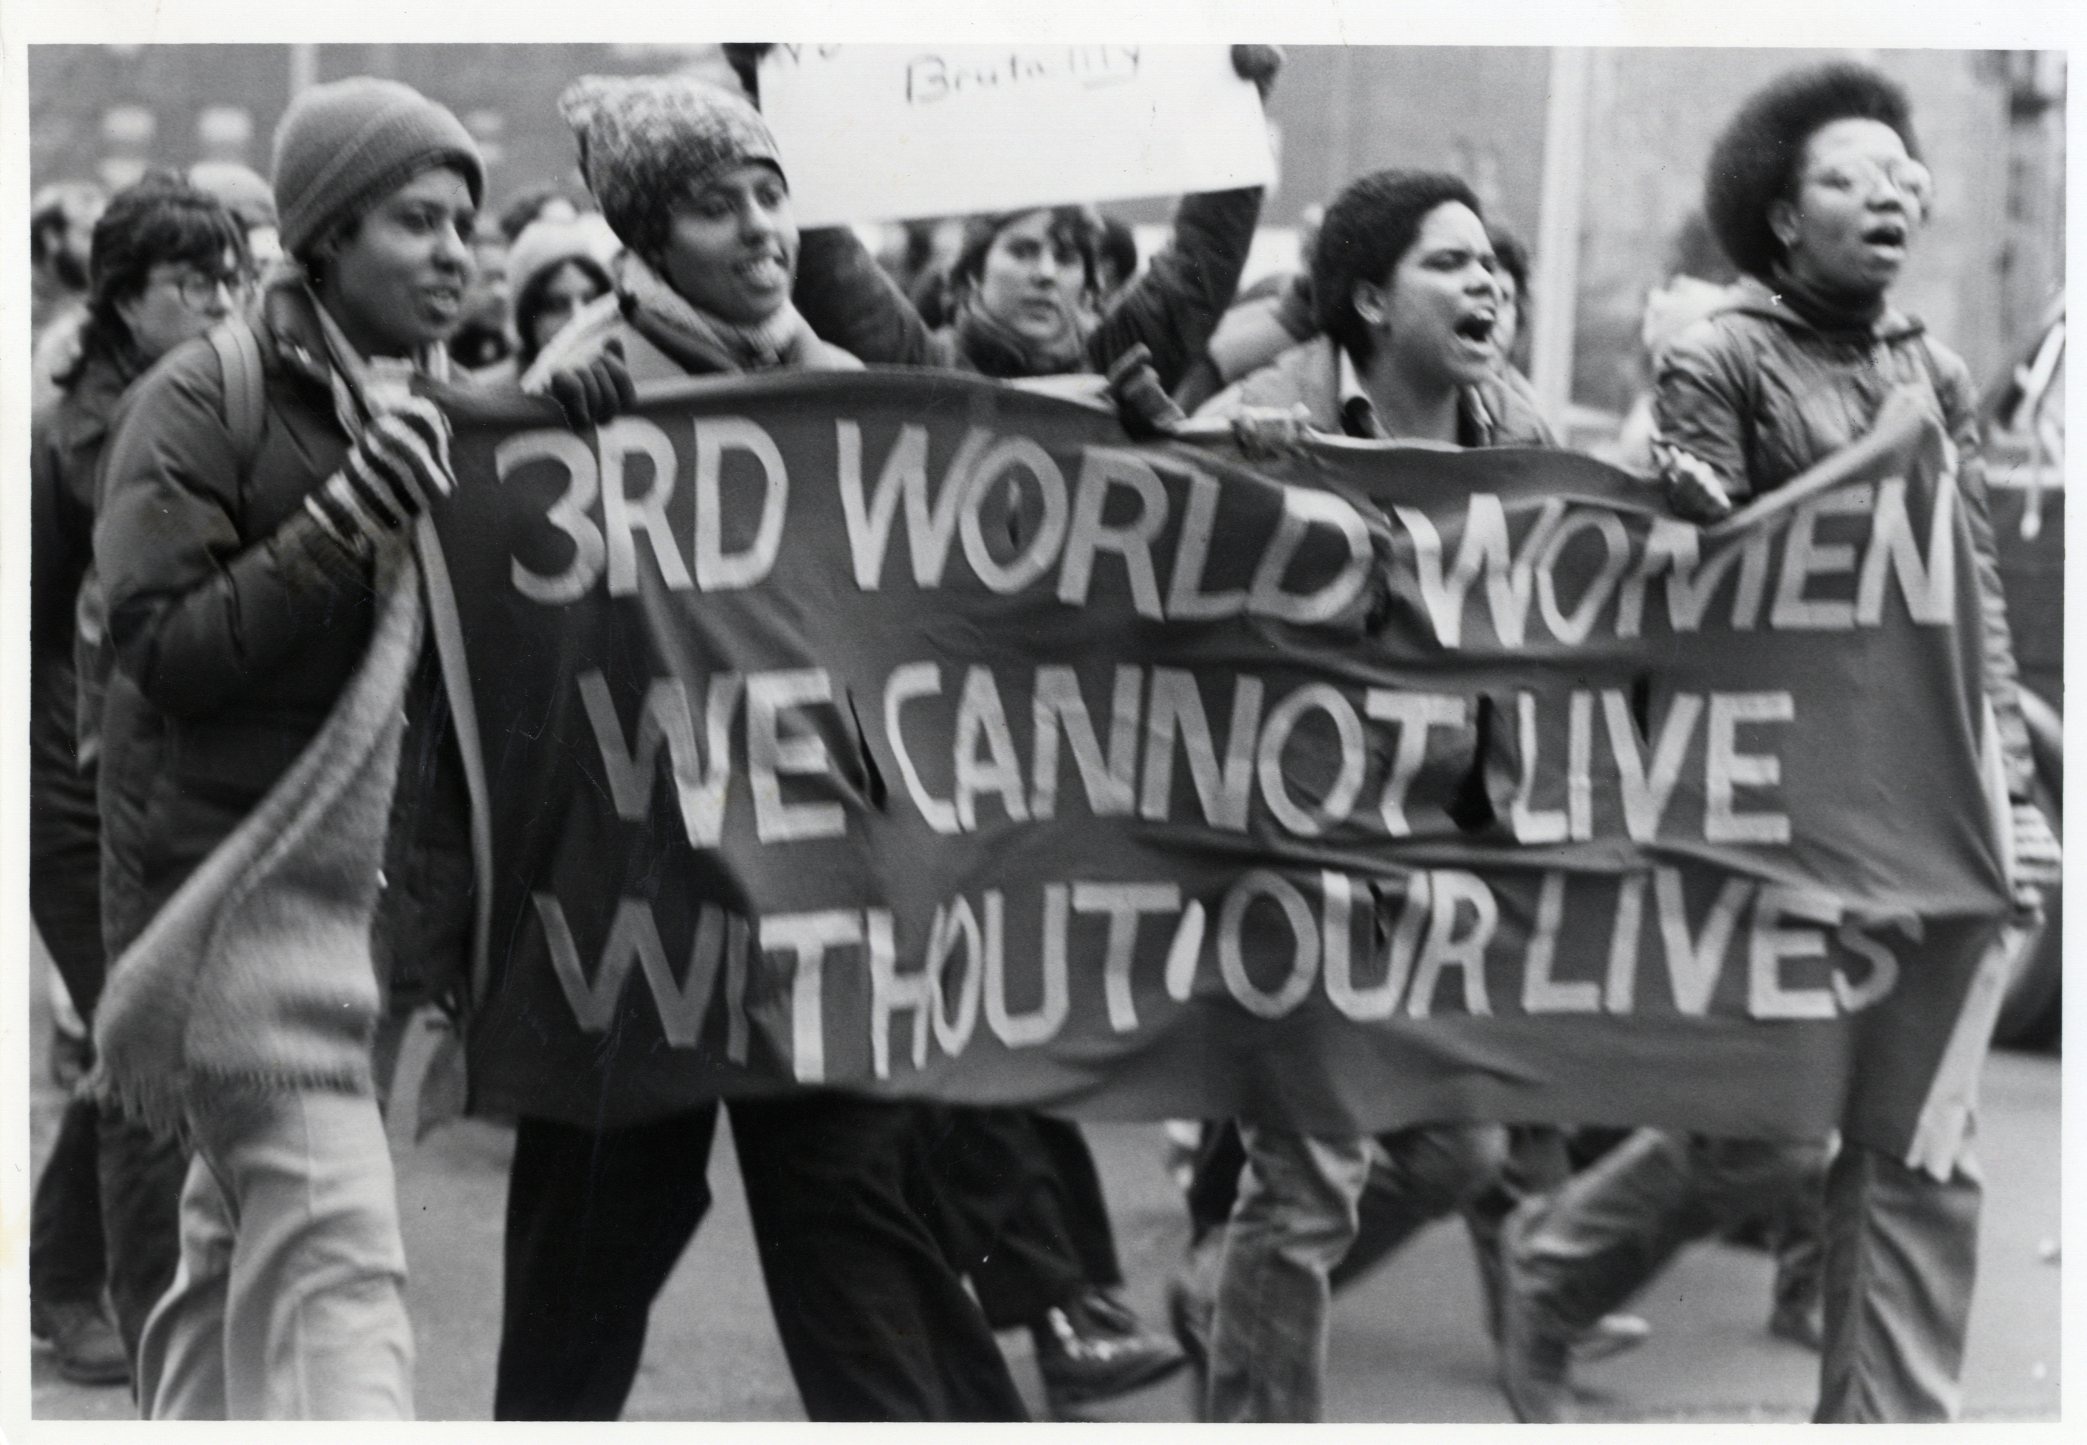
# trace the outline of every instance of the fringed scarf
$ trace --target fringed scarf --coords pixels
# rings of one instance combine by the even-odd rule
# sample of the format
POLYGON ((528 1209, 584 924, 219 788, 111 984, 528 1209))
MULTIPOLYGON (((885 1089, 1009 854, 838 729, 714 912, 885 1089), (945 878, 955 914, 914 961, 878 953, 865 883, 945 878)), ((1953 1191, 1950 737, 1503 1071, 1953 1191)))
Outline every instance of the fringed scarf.
MULTIPOLYGON (((421 644, 425 612, 412 545, 404 537, 381 544, 375 558, 376 617, 368 650, 319 731, 249 816, 213 850, 113 965, 96 1020, 97 1069, 89 1086, 124 1113, 160 1131, 178 1130, 197 1086, 275 1091, 315 1089, 365 1093, 372 1089, 370 1046, 381 1003, 371 937, 404 723, 402 705, 421 644)), ((323 364, 340 421, 351 437, 409 364, 364 361, 307 292, 287 301, 311 304, 326 359, 298 350, 305 364, 323 364)), ((423 354, 416 365, 440 375, 444 358, 423 354)))

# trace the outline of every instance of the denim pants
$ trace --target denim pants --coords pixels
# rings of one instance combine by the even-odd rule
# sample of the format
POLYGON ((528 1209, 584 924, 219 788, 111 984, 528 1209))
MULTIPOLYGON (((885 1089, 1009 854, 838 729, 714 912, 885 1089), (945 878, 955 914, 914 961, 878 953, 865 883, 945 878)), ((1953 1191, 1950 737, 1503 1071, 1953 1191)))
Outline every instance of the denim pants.
POLYGON ((147 1419, 411 1419, 414 1345, 404 1300, 405 1262, 390 1153, 376 1102, 365 1096, 315 1091, 228 1094, 212 1090, 193 1101, 188 1117, 196 1148, 181 1199, 181 1256, 174 1282, 145 1325, 139 1353, 139 1400, 147 1419))
POLYGON ((1333 1282, 1352 1252, 1380 1260, 1432 1220, 1454 1212, 1478 1193, 1498 1172, 1505 1149, 1504 1131, 1490 1126, 1422 1126, 1371 1138, 1308 1136, 1241 1123, 1239 1130, 1247 1161, 1225 1236, 1212 1335, 1206 1419, 1219 1422, 1310 1422, 1322 1419, 1333 1282))
POLYGON ((1744 1140, 1640 1129, 1538 1206, 1528 1228, 1514 1245, 1523 1278, 1532 1289, 1526 1306, 1547 1332, 1573 1339, 1622 1306, 1655 1278, 1680 1249, 1815 1189, 1826 1158, 1825 1142, 1744 1140))
POLYGON ((1954 1420, 1961 1405, 1959 1384, 1975 1278, 1982 1182, 1968 1139, 1951 1177, 1940 1181, 1878 1150, 1851 1144, 1841 1150, 1828 1173, 1823 1293, 1825 1306, 1820 1395, 1815 1421, 1822 1423, 1929 1422, 1954 1420))

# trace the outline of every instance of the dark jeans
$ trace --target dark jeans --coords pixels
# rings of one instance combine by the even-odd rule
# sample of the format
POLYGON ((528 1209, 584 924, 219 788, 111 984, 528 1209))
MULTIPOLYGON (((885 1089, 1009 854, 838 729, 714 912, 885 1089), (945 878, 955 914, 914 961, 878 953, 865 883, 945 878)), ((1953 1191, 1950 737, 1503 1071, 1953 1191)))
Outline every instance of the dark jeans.
MULTIPOLYGON (((1390 1132, 1378 1137, 1381 1154, 1360 1197, 1355 1239, 1330 1274, 1332 1287, 1342 1288, 1399 1248, 1424 1226, 1453 1211, 1474 1211, 1505 1175, 1513 1182, 1529 1171, 1523 1131, 1503 1132, 1496 1127, 1431 1125, 1390 1132)), ((1206 1124, 1187 1193, 1193 1243, 1199 1243, 1231 1218, 1247 1156, 1236 1123, 1206 1124)))
POLYGON ((1531 1289, 1530 1308, 1551 1332, 1573 1339, 1629 1300, 1662 1271, 1686 1244, 1719 1234, 1745 1217, 1776 1209, 1818 1187, 1826 1165, 1826 1145, 1816 1141, 1763 1141, 1680 1134, 1643 1128, 1546 1199, 1517 1248, 1518 1262, 1531 1289))
POLYGON ((1090 1150, 1076 1125, 1031 1112, 1005 1108, 944 1108, 923 1112, 929 1159, 958 1268, 970 1277, 988 1322, 997 1330, 1027 1326, 1091 1288, 1120 1286, 1122 1274, 1107 1208, 1090 1150))
POLYGON ((38 1304, 99 1303, 106 1279, 99 1191, 99 1109, 91 1098, 75 1095, 62 1113, 53 1147, 36 1184, 33 1198, 29 1255, 30 1291, 38 1304))
MULTIPOLYGON (((757 1249, 779 1334, 808 1416, 812 1420, 1022 1420, 1027 1414, 990 1332, 927 1221, 933 1205, 916 1108, 821 1092, 729 1104, 757 1249)), ((519 1122, 508 1204, 504 1321, 496 1382, 495 1419, 615 1419, 623 1408, 641 1357, 650 1307, 711 1203, 705 1173, 718 1110, 710 1106, 648 1124, 599 1132, 532 1118, 519 1122)))
MULTIPOLYGON (((172 1282, 179 1256, 179 1205, 188 1157, 175 1141, 151 1134, 83 1097, 69 1101, 34 1197, 30 1249, 31 1289, 42 1300, 97 1302, 106 1287, 126 1353, 134 1365, 144 1320, 172 1282)), ((72 672, 69 668, 40 668, 32 727, 32 802, 30 832, 30 902, 32 916, 77 1009, 91 1023, 107 972, 101 922, 100 853, 95 774, 78 768, 74 756, 72 672)))

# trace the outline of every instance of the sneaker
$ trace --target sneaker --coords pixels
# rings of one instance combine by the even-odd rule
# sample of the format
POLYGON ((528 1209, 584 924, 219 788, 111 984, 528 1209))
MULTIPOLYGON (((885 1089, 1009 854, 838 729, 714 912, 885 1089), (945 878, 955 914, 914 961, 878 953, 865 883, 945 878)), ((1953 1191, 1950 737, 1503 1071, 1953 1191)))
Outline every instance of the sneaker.
POLYGON ((103 1309, 98 1304, 80 1301, 31 1302, 30 1327, 32 1338, 51 1347, 60 1375, 77 1385, 112 1386, 129 1383, 130 1370, 120 1339, 103 1309))
POLYGON ((1501 1333, 1498 1364, 1500 1384, 1517 1419, 1525 1423, 1562 1423, 1575 1418, 1570 1377, 1573 1344, 1570 1338, 1545 1326, 1534 1307, 1531 1284, 1520 1262, 1521 1246, 1536 1216, 1529 1203, 1509 1217, 1502 1237, 1501 1333))
POLYGON ((1188 1359, 1176 1342, 1146 1327, 1121 1299, 1095 1289, 1047 1312, 1032 1328, 1045 1394, 1054 1414, 1064 1415, 1066 1408, 1114 1398, 1160 1381, 1184 1366, 1188 1359))

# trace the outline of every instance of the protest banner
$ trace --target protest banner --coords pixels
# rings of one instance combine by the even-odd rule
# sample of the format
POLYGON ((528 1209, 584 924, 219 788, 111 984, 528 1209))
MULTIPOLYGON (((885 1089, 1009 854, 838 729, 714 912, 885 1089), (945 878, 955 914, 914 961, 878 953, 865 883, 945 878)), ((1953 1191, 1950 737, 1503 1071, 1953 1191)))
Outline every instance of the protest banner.
POLYGON ((1977 661, 1976 574, 1940 437, 1856 456, 1836 485, 1716 536, 1664 516, 1644 483, 1569 452, 1446 452, 1329 440, 1275 469, 1247 469, 1230 445, 1130 444, 1107 412, 953 373, 864 373, 675 384, 595 434, 572 435, 517 403, 456 402, 458 478, 431 591, 488 843, 485 945, 469 1039, 478 1107, 601 1125, 637 1121, 723 1093, 812 1085, 1123 1117, 1246 1115, 1327 1133, 1456 1118, 1644 1123, 1748 1136, 1831 1131, 1904 1152, 2006 900, 1977 661))
POLYGON ((1266 184, 1274 175, 1267 131, 1255 87, 1235 74, 1226 47, 1127 45, 777 45, 759 71, 762 108, 786 157, 798 222, 806 227, 1040 207, 1266 184))

